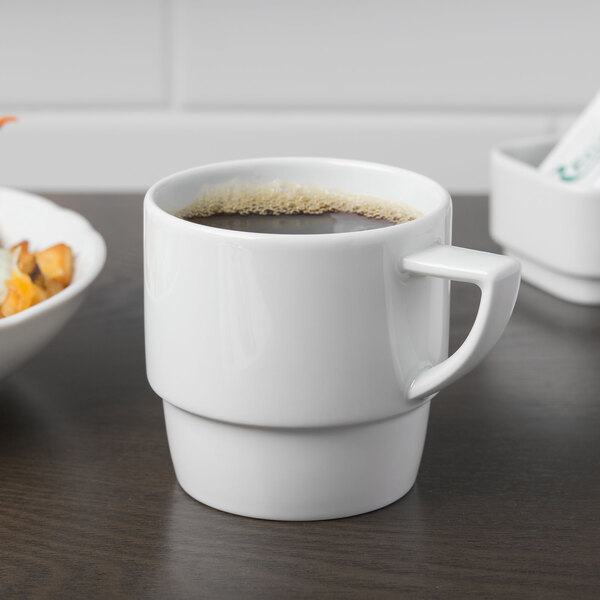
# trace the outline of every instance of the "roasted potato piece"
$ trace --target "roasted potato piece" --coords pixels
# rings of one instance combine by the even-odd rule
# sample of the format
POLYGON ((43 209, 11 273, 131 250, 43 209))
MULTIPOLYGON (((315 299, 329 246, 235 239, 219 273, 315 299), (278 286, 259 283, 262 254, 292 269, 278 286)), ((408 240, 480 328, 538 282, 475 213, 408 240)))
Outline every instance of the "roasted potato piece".
POLYGON ((6 282, 7 294, 0 308, 0 311, 4 317, 17 313, 47 298, 48 292, 34 284, 30 277, 26 274, 14 268, 12 278, 6 282))
MULTIPOLYGON (((54 295, 69 285, 73 274, 73 256, 70 248, 64 244, 59 244, 36 253, 30 253, 28 241, 24 241, 10 248, 12 256, 12 267, 11 278, 1 282, 4 287, 2 295, 3 299, 0 303, 0 319, 17 313, 54 295)), ((8 274, 8 270, 5 256, 4 263, 4 273, 3 280, 8 274)))
POLYGON ((29 253, 29 242, 27 241, 23 241, 19 243, 14 245, 10 248, 10 252, 14 254, 18 251, 22 253, 29 253))
POLYGON ((10 248, 11 253, 17 255, 17 266, 22 272, 28 274, 33 282, 42 289, 46 288, 45 278, 39 268, 35 255, 29 252, 29 246, 28 241, 24 241, 10 248))
POLYGON ((34 255, 29 252, 29 245, 28 241, 23 241, 10 248, 10 252, 17 257, 17 264, 20 270, 28 274, 32 271, 35 266, 36 260, 34 255))
POLYGON ((67 287, 62 282, 54 278, 46 280, 46 290, 49 296, 52 296, 61 291, 67 287))
POLYGON ((73 273, 73 256, 70 247, 64 244, 58 244, 45 250, 34 253, 37 264, 44 278, 48 287, 50 280, 55 280, 65 287, 69 285, 71 281, 73 273))

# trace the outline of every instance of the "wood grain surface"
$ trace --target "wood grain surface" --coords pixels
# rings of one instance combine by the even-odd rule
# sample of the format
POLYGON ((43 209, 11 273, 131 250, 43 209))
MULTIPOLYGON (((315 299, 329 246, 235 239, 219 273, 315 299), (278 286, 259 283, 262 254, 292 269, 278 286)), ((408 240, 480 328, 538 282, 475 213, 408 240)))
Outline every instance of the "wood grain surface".
MULTIPOLYGON (((570 305, 523 284, 512 320, 499 344, 477 369, 441 393, 433 402, 426 446, 416 486, 405 498, 382 510, 349 519, 307 523, 266 522, 225 514, 197 503, 179 488, 171 466, 160 402, 146 383, 143 340, 141 196, 53 196, 54 200, 85 215, 105 237, 109 251, 107 264, 80 311, 55 340, 26 366, 0 384, 0 598, 362 598, 598 598, 600 590, 600 309, 570 305)), ((455 198, 455 244, 496 251, 487 234, 487 202, 480 198, 455 198)), ((479 293, 468 285, 453 286, 451 344, 454 349, 467 334, 474 317, 479 293)))

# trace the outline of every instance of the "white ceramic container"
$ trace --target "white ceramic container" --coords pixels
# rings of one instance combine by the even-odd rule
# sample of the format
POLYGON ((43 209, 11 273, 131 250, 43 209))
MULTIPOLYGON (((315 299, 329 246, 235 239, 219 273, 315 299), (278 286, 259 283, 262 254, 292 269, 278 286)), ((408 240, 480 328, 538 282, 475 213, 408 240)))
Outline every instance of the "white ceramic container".
POLYGON ((85 218, 73 211, 65 209, 42 197, 9 188, 0 188, 0 245, 8 247, 27 239, 33 250, 43 249, 61 242, 70 245, 74 254, 74 271, 72 284, 54 296, 15 315, 0 319, 0 379, 11 373, 39 351, 53 338, 80 305, 89 286, 99 274, 105 262, 106 252, 104 240, 85 218))
POLYGON ((450 246, 451 202, 448 193, 436 183, 418 174, 392 167, 346 160, 307 158, 245 160, 201 167, 166 178, 148 190, 144 207, 145 322, 147 374, 154 391, 163 399, 170 450, 179 484, 194 498, 219 509, 253 517, 288 520, 326 519, 362 513, 390 504, 409 491, 417 475, 426 432, 430 400, 437 391, 474 367, 499 338, 511 313, 519 285, 519 264, 510 258, 450 246), (317 185, 357 194, 368 194, 417 207, 424 215, 410 223, 366 231, 310 235, 263 234, 224 230, 188 222, 169 214, 190 204, 204 186, 234 181, 253 184, 279 180, 317 185), (471 333, 457 352, 448 358, 449 279, 471 282, 482 287, 481 305, 471 333))
POLYGON ((557 181, 540 172, 537 167, 557 141, 553 136, 504 143, 492 151, 491 164, 490 231, 492 238, 501 245, 504 253, 521 261, 523 279, 536 286, 562 299, 581 304, 600 304, 600 237, 598 230, 600 219, 600 190, 557 181))

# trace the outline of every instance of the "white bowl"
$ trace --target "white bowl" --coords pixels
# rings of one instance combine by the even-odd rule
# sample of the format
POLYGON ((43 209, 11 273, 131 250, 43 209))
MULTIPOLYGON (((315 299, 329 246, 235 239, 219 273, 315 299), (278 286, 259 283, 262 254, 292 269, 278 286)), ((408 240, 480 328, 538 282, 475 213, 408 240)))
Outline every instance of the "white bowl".
POLYGON ((64 325, 80 305, 88 287, 100 273, 106 259, 106 247, 102 236, 94 230, 88 221, 76 212, 62 208, 42 197, 16 190, 0 187, 0 246, 7 248, 23 240, 28 240, 32 249, 37 251, 61 242, 71 246, 74 256, 74 271, 72 283, 65 289, 54 296, 17 314, 0 319, 0 379, 12 372, 44 347, 64 325))

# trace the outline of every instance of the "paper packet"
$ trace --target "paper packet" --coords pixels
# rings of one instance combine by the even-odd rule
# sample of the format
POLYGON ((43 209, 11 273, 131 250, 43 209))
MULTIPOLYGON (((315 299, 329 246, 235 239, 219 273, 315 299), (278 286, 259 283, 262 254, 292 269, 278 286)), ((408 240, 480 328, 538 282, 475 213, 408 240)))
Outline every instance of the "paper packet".
POLYGON ((600 93, 598 93, 548 155, 539 166, 540 171, 559 181, 571 184, 580 184, 592 187, 600 187, 600 93))

